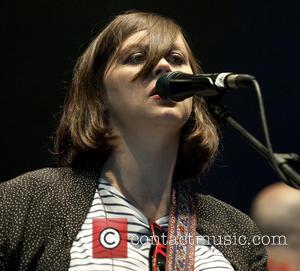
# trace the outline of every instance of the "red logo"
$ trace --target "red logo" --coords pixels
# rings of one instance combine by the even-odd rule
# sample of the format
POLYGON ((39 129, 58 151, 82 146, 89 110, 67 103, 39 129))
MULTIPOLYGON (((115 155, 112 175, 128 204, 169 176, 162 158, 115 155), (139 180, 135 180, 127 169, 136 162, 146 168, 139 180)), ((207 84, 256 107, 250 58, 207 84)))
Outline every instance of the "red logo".
POLYGON ((93 258, 127 258, 127 219, 109 218, 111 219, 97 218, 93 218, 93 258))

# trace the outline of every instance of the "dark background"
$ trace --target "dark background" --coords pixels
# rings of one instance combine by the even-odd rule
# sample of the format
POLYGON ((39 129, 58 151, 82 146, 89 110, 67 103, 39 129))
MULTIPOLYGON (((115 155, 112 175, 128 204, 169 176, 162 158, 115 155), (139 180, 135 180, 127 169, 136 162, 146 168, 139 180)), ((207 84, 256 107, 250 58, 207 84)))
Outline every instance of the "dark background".
MULTIPOLYGON (((300 133, 299 122, 300 109, 299 68, 300 62, 299 55, 300 43, 298 25, 300 8, 297 0, 275 1, 217 1, 213 0, 197 1, 128 1, 102 1, 98 0, 80 1, 35 0, 27 1, 1 1, 1 43, 4 47, 1 52, 2 73, 1 86, 1 162, 0 179, 4 181, 27 171, 53 165, 49 149, 51 149, 51 137, 64 99, 66 83, 70 81, 73 64, 93 36, 115 15, 130 8, 157 12, 174 18, 186 31, 192 42, 192 46, 206 72, 218 72, 229 71, 252 74, 256 76, 262 88, 273 146, 276 152, 300 152, 299 137, 300 133)), ((223 128, 222 152, 211 171, 206 177, 200 190, 212 194, 244 211, 249 212, 250 203, 257 192, 265 186, 278 180, 265 161, 228 128, 223 128)), ((261 140, 263 140, 255 93, 251 90, 241 90, 226 96, 226 104, 230 106, 238 121, 261 140)))

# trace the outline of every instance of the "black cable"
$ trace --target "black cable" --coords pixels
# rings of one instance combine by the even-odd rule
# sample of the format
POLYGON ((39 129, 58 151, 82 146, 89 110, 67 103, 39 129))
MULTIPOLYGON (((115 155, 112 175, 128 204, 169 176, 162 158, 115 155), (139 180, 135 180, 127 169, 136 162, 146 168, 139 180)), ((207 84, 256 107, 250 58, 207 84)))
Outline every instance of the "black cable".
POLYGON ((251 80, 255 89, 258 101, 259 108, 261 121, 262 126, 265 139, 265 141, 269 154, 270 161, 275 171, 282 181, 287 182, 288 182, 287 178, 286 177, 282 172, 276 160, 271 143, 269 131, 267 123, 265 109, 262 95, 260 87, 256 79, 254 78, 251 80))

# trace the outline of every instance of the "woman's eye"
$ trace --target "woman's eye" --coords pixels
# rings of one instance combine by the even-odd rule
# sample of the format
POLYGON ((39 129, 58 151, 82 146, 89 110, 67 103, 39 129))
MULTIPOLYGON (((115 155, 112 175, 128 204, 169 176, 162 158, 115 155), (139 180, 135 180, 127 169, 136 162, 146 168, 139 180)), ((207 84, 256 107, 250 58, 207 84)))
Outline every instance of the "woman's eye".
POLYGON ((125 64, 129 64, 136 65, 143 63, 145 59, 145 54, 141 53, 142 52, 138 52, 133 54, 132 53, 129 57, 128 56, 124 62, 125 64))
POLYGON ((168 57, 167 61, 168 60, 171 63, 175 65, 182 65, 186 63, 186 60, 185 59, 181 54, 177 53, 171 53, 168 57))

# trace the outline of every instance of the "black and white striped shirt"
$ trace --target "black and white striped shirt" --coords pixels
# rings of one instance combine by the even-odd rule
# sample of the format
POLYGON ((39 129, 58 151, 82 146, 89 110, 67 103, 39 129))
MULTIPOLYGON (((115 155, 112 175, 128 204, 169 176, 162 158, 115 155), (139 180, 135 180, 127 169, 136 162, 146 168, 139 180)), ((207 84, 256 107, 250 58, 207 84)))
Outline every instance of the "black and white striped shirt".
MULTIPOLYGON (((151 234, 148 219, 135 207, 115 188, 105 180, 99 179, 97 187, 92 205, 81 228, 74 241, 70 251, 71 257, 69 271, 85 271, 89 270, 114 271, 125 271, 129 270, 136 271, 149 271, 149 253, 151 244, 148 242, 132 242, 132 240, 138 240, 142 236, 150 236, 151 234), (93 236, 93 226, 92 222, 94 218, 126 218, 128 222, 127 231, 128 231, 127 244, 127 258, 93 258, 92 250, 93 236)), ((197 244, 195 250, 195 271, 209 271, 234 270, 229 262, 225 258, 221 252, 211 245, 204 243, 197 244)), ((168 226, 168 215, 155 221, 165 230, 168 226)))

